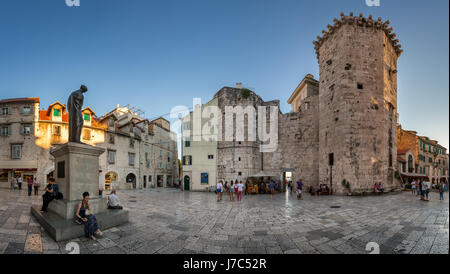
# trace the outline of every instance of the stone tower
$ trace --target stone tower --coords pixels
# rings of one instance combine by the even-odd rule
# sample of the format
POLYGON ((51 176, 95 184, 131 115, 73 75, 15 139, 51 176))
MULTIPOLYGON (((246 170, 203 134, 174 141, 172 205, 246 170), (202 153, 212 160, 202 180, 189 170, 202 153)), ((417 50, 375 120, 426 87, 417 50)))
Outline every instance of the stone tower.
POLYGON ((233 141, 225 141, 225 111, 227 106, 236 107, 241 107, 245 109, 250 106, 256 110, 258 106, 263 104, 263 100, 255 93, 250 91, 248 96, 243 96, 242 87, 238 86, 237 88, 227 87, 223 88, 215 94, 214 99, 218 98, 218 106, 223 115, 221 116, 222 122, 221 141, 218 142, 217 152, 218 154, 218 178, 228 181, 237 179, 244 180, 249 176, 261 170, 261 154, 259 151, 259 141, 248 141, 248 120, 243 118, 244 126, 244 140, 236 140, 237 128, 237 119, 233 114, 233 127, 231 128, 233 136, 233 141))
POLYGON ((334 19, 334 26, 328 25, 328 31, 322 31, 322 37, 318 37, 314 43, 320 69, 319 100, 319 182, 331 185, 336 194, 345 194, 350 191, 341 183, 344 179, 349 182, 351 192, 359 193, 373 191, 373 183, 382 183, 387 191, 397 187, 394 172, 394 164, 396 160, 397 83, 397 59, 403 52, 388 21, 382 22, 381 17, 374 21, 371 16, 364 18, 361 13, 357 18, 351 12, 348 17, 341 13, 341 20, 334 19))

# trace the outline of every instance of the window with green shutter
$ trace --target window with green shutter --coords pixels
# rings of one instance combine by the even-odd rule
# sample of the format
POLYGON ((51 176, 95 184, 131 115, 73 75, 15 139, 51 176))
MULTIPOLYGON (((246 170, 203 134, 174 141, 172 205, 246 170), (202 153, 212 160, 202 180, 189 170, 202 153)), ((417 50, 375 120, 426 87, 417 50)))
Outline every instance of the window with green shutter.
POLYGON ((190 156, 183 156, 182 160, 182 164, 185 165, 192 165, 192 156, 188 155, 190 156))
POLYGON ((90 114, 84 114, 84 120, 86 121, 90 121, 90 114))
POLYGON ((59 118, 60 114, 60 110, 58 109, 54 109, 53 111, 53 115, 56 116, 58 116, 59 118))

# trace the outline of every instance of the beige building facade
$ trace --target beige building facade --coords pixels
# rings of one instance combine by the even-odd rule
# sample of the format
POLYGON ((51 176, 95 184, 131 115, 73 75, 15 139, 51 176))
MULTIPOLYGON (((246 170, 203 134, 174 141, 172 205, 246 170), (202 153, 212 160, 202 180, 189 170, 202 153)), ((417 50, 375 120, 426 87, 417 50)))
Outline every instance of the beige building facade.
POLYGON ((182 136, 184 136, 182 143, 182 157, 183 175, 182 182, 184 190, 199 191, 207 191, 214 187, 218 179, 217 174, 217 159, 218 155, 217 151, 217 136, 207 136, 198 140, 193 137, 196 136, 201 135, 201 129, 210 122, 208 117, 203 117, 202 113, 208 114, 211 107, 218 107, 218 99, 214 99, 209 102, 200 106, 196 106, 193 112, 191 112, 189 116, 184 118, 182 124, 182 136), (194 128, 193 122, 194 116, 194 112, 200 114, 201 124, 200 131, 194 128))
POLYGON ((10 99, 0 100, 0 188, 10 188, 13 178, 17 177, 21 177, 25 183, 28 177, 34 178, 37 173, 39 161, 35 149, 36 136, 35 135, 35 124, 39 115, 39 98, 18 98, 16 99, 10 99))
MULTIPOLYGON (((178 179, 176 135, 170 131, 170 123, 162 118, 151 121, 141 117, 126 107, 117 106, 114 110, 99 118, 91 108, 87 107, 82 110, 84 123, 82 132, 81 141, 90 145, 102 147, 106 149, 99 159, 99 190, 144 188, 157 187, 156 178, 161 180, 160 187, 166 187, 173 186, 173 182, 178 179), (160 153, 164 149, 164 165, 158 162, 163 162, 160 153), (160 147, 164 143, 164 148, 160 147)), ((68 115, 65 105, 58 102, 53 103, 46 109, 40 109, 38 98, 20 98, 18 99, 8 99, 0 101, 1 114, 0 119, 1 136, 0 141, 2 152, 0 156, 0 188, 10 188, 13 177, 20 176, 25 180, 30 177, 36 178, 44 185, 49 177, 53 177, 54 167, 53 157, 49 153, 50 149, 68 141, 68 115)))
POLYGON ((398 172, 404 177, 404 181, 407 182, 416 179, 420 179, 429 180, 435 182, 440 182, 444 181, 448 182, 449 162, 449 158, 447 153, 447 149, 441 145, 437 141, 425 136, 421 136, 415 131, 403 129, 400 124, 397 128, 397 140, 398 146, 397 155, 398 172))

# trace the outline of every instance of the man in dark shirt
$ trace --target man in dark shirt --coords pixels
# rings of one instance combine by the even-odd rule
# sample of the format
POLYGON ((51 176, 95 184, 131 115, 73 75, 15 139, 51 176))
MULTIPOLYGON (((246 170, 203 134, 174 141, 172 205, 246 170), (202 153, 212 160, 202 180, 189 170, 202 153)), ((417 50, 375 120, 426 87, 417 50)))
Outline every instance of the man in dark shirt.
POLYGON ((43 196, 43 203, 41 211, 43 212, 47 212, 47 208, 50 202, 56 198, 59 192, 59 189, 57 184, 55 184, 55 180, 54 178, 50 178, 49 181, 49 183, 45 189, 46 191, 44 195, 43 196))
POLYGON ((28 192, 28 196, 31 196, 33 187, 33 179, 30 177, 28 177, 27 182, 28 192))

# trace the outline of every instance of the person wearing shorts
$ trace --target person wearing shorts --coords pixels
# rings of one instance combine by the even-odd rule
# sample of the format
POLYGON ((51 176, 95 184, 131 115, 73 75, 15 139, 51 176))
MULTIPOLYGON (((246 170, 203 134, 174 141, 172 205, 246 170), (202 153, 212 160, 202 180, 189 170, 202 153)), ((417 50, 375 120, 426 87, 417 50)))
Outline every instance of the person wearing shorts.
POLYGON ((298 181, 297 184, 297 197, 298 199, 302 199, 302 189, 303 183, 300 181, 298 181))
POLYGON ((444 200, 444 190, 445 192, 444 184, 442 183, 440 184, 439 185, 439 193, 440 197, 439 200, 444 200))
POLYGON ((241 180, 237 186, 238 188, 238 196, 237 194, 238 201, 242 201, 242 195, 244 186, 241 180))
POLYGON ((222 199, 222 181, 219 181, 216 187, 217 195, 217 202, 221 201, 222 199))
POLYGON ((231 181, 230 190, 230 201, 234 201, 234 196, 235 190, 233 181, 231 181))

